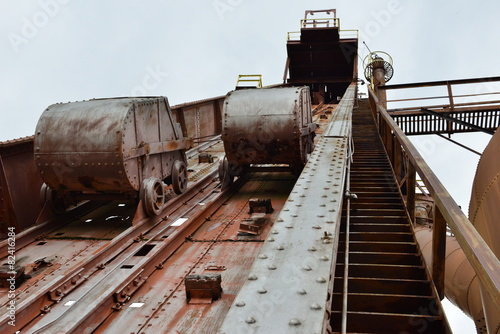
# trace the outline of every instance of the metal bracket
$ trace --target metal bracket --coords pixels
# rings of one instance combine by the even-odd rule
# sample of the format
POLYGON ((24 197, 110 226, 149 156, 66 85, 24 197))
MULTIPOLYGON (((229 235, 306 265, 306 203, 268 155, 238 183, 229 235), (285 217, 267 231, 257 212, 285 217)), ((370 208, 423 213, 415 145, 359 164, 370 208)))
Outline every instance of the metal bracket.
POLYGON ((214 158, 212 154, 206 153, 200 153, 198 159, 199 157, 199 163, 212 163, 214 162, 214 158))
POLYGON ((221 274, 195 274, 193 275, 188 275, 185 279, 186 297, 188 304, 210 304, 214 301, 220 299, 222 294, 221 279, 221 274))
POLYGON ((265 199, 251 198, 249 201, 249 213, 251 214, 255 212, 260 213, 264 213, 269 214, 267 213, 272 213, 274 210, 271 203, 271 199, 265 199))
POLYGON ((146 282, 147 278, 142 277, 142 275, 140 274, 144 271, 142 270, 141 269, 141 273, 134 278, 134 279, 130 281, 126 284, 120 289, 116 292, 114 294, 114 299, 116 303, 122 303, 122 304, 128 301, 132 295, 134 293, 146 282))
POLYGON ((174 151, 186 149, 187 150, 193 146, 193 140, 189 138, 184 138, 177 140, 172 140, 163 142, 147 143, 142 146, 131 149, 127 154, 123 154, 125 159, 129 159, 157 154, 174 151))
POLYGON ((48 292, 49 298, 51 300, 57 302, 59 301, 72 290, 76 288, 76 287, 88 278, 82 274, 84 268, 80 268, 76 273, 65 281, 57 287, 53 289, 48 292))

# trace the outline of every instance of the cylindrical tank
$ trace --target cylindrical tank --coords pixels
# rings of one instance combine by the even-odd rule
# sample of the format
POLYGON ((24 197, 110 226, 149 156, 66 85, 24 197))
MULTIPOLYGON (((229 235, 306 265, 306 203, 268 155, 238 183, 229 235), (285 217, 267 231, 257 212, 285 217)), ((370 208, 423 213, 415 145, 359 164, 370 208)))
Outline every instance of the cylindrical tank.
POLYGON ((34 139, 35 161, 43 181, 51 188, 59 193, 137 193, 143 180, 152 177, 165 180, 171 177, 176 160, 185 162, 184 149, 188 148, 190 141, 182 137, 182 132, 178 123, 174 122, 167 99, 162 96, 152 98, 126 98, 98 99, 79 102, 54 104, 48 107, 41 116, 37 125, 34 139))
MULTIPOLYGON (((487 334, 486 326, 480 291, 480 282, 472 266, 467 259, 458 242, 453 236, 448 235, 446 240, 445 279, 445 295, 451 302, 462 310, 466 314, 473 319, 477 329, 477 334, 487 334)), ((427 266, 431 271, 432 265, 432 225, 425 226, 417 224, 415 230, 415 234, 425 260, 427 266)))
POLYGON ((251 164, 276 164, 303 165, 307 159, 307 154, 312 151, 314 131, 317 125, 312 122, 311 106, 309 89, 306 85, 302 87, 270 88, 238 90, 228 93, 224 103, 223 112, 223 139, 227 160, 234 166, 243 166, 251 164))
MULTIPOLYGON (((474 180, 469 208, 469 218, 484 240, 492 250, 496 256, 500 258, 500 245, 498 241, 500 234, 500 150, 500 131, 497 129, 496 133, 491 139, 484 151, 479 162, 474 180)), ((496 308, 490 297, 482 287, 483 306, 487 325, 488 333, 500 333, 500 310, 496 308)))
MULTIPOLYGON (((467 259, 454 236, 447 236, 446 245, 445 284, 445 293, 448 299, 461 309, 474 320, 478 334, 495 333, 500 333, 500 311, 495 306, 489 296, 484 290, 472 266, 467 259)), ((500 248, 497 240, 500 233, 500 226, 498 218, 500 214, 500 131, 497 131, 490 141, 482 155, 475 176, 469 208, 469 219, 495 254, 500 257, 500 248)), ((432 268, 432 226, 416 225, 416 237, 429 269, 432 268)), ((421 207, 427 203, 419 202, 421 207)), ((421 214, 425 216, 424 209, 421 214)))

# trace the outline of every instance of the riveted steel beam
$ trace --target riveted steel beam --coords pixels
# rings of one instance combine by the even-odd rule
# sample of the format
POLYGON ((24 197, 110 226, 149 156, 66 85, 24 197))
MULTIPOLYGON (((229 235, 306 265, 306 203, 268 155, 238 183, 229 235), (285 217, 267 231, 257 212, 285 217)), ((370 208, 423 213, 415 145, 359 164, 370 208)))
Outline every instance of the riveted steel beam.
POLYGON ((263 246, 249 274, 247 281, 236 298, 219 332, 224 333, 246 332, 259 333, 302 333, 306 331, 312 333, 324 332, 324 316, 329 304, 329 292, 332 282, 330 276, 335 264, 344 190, 344 184, 351 130, 351 118, 356 85, 352 83, 346 92, 333 117, 315 148, 277 220, 272 231, 263 246))

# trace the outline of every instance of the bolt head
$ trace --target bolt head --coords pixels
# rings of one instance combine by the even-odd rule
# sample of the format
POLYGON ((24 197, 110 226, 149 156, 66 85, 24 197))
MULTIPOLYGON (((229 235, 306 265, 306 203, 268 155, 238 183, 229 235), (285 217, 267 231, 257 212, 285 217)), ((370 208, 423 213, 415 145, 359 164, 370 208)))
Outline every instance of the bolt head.
POLYGON ((245 319, 245 322, 249 324, 252 324, 256 322, 256 319, 253 317, 249 317, 245 319))

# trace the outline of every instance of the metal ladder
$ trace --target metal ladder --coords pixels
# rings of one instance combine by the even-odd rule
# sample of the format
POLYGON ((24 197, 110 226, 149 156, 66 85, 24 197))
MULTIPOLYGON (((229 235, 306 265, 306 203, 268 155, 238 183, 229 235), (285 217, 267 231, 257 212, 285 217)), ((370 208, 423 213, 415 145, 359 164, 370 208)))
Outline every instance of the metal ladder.
POLYGON ((350 192, 357 195, 357 200, 350 201, 349 216, 344 207, 335 274, 330 322, 332 333, 451 333, 433 285, 426 270, 399 192, 395 182, 392 170, 376 127, 367 101, 361 101, 359 108, 353 112, 353 130, 354 152, 350 176, 350 192), (348 232, 348 257, 345 257, 346 241, 346 229, 348 232), (342 313, 343 303, 347 305, 346 312, 342 313), (347 281, 344 283, 344 272, 347 272, 347 281), (342 328, 343 317, 346 326, 342 328), (344 262, 348 258, 347 269, 344 262), (346 228, 346 220, 350 221, 346 228))

